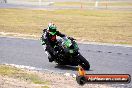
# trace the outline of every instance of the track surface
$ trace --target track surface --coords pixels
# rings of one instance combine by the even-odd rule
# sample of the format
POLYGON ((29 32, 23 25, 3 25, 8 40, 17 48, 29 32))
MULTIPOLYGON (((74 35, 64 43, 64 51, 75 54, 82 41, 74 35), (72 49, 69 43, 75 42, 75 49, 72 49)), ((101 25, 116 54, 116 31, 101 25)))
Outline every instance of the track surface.
MULTIPOLYGON (((49 63, 46 55, 44 52, 43 48, 41 45, 39 40, 32 40, 24 39, 12 38, 0 37, 0 63, 6 63, 22 65, 31 66, 44 69, 48 69, 60 72, 67 72, 67 71, 71 72, 75 72, 76 70, 76 68, 70 67, 62 67, 64 66, 59 67, 53 62, 54 63, 49 63)), ((88 72, 91 73, 127 73, 132 74, 132 47, 110 46, 99 45, 85 44, 79 44, 80 50, 80 51, 85 58, 89 61, 91 65, 91 70, 88 72)))
MULTIPOLYGON (((47 69, 51 71, 57 72, 61 72, 63 73, 67 72, 72 73, 76 73, 77 69, 76 67, 66 66, 58 66, 53 62, 54 63, 49 63, 46 55, 44 52, 43 48, 41 45, 39 40, 20 39, 16 38, 12 38, 0 37, 0 64, 6 63, 10 64, 14 64, 21 65, 30 66, 43 69, 43 70, 47 69)), ((98 74, 96 73, 103 74, 128 74, 132 75, 132 47, 114 46, 99 45, 85 44, 79 44, 80 50, 80 51, 85 58, 90 62, 91 66, 91 67, 90 71, 87 71, 87 73, 98 74)), ((132 88, 132 81, 130 84, 120 85, 112 84, 111 86, 115 87, 128 88, 132 88)))

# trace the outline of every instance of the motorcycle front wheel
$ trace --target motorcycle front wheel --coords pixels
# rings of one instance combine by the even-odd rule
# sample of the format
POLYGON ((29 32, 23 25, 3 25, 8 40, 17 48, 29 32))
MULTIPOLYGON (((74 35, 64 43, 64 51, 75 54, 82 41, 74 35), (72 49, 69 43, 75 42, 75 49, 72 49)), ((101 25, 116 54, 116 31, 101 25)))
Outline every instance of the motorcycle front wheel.
POLYGON ((78 56, 79 60, 79 65, 86 70, 89 70, 90 69, 90 65, 88 61, 81 55, 78 56))

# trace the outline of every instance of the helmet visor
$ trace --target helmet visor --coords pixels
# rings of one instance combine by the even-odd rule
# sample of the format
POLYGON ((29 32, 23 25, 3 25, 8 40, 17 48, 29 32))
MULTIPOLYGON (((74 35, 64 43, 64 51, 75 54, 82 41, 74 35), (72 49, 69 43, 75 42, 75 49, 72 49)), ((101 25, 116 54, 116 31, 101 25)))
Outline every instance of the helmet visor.
POLYGON ((49 32, 51 35, 55 35, 57 33, 55 32, 49 32))

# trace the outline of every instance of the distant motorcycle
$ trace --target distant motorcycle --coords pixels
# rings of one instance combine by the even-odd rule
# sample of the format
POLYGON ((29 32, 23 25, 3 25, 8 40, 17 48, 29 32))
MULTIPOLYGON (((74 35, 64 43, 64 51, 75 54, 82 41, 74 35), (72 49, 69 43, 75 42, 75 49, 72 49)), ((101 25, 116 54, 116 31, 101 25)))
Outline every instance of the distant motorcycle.
POLYGON ((54 59, 55 62, 59 64, 57 65, 65 65, 78 66, 78 65, 82 66, 85 70, 89 70, 90 69, 90 65, 88 61, 82 56, 78 50, 79 50, 78 44, 76 42, 74 38, 70 37, 66 38, 68 39, 62 39, 64 38, 58 39, 57 40, 57 44, 54 48, 55 54, 56 52, 54 59))

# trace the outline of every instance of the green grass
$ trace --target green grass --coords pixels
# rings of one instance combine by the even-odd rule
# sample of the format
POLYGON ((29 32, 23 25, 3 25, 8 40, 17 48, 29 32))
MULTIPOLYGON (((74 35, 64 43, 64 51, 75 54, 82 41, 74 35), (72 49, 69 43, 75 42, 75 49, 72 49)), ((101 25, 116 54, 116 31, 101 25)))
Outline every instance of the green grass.
MULTIPOLYGON (((95 6, 95 2, 91 1, 92 2, 88 1, 82 1, 78 2, 56 2, 52 5, 59 6, 81 6, 81 4, 84 6, 95 6)), ((119 1, 121 2, 117 1, 119 2, 111 2, 110 0, 110 2, 107 0, 105 1, 99 1, 99 6, 106 6, 106 4, 109 6, 132 6, 132 2, 130 1, 131 2, 126 1, 125 3, 125 1, 123 2, 119 1)), ((33 2, 39 2, 39 0, 18 0, 20 1, 33 2)), ((41 0, 41 2, 47 2, 49 1, 41 0)))
POLYGON ((96 4, 92 2, 57 2, 53 5, 58 6, 82 6, 80 5, 87 6, 94 6, 96 4))
POLYGON ((132 6, 132 2, 115 2, 107 3, 103 2, 105 3, 100 3, 100 5, 106 5, 107 4, 109 6, 132 6))
POLYGON ((42 86, 40 87, 34 87, 37 88, 51 88, 47 86, 42 86))
POLYGON ((19 69, 7 66, 1 65, 0 66, 0 75, 4 75, 11 76, 18 73, 19 72, 24 72, 19 69))
POLYGON ((83 39, 87 41, 94 42, 112 43, 119 44, 128 44, 132 45, 132 12, 130 11, 121 11, 101 10, 57 10, 53 11, 41 10, 35 10, 17 9, 0 9, 0 32, 14 32, 24 34, 33 34, 38 36, 39 37, 41 36, 42 30, 42 29, 47 27, 48 23, 52 21, 53 22, 57 25, 59 31, 63 32, 64 33, 69 36, 72 36, 76 38, 83 39))
POLYGON ((27 73, 26 71, 13 67, 4 65, 0 65, 0 75, 11 77, 20 79, 25 80, 31 81, 32 82, 36 84, 49 84, 49 82, 44 80, 41 78, 36 74, 31 73, 27 73))
MULTIPOLYGON (((58 6, 81 6, 82 4, 83 7, 90 6, 95 6, 95 2, 57 2, 53 5, 58 6)), ((105 5, 110 6, 132 6, 132 2, 111 2, 105 1, 107 2, 99 2, 99 6, 107 6, 105 5)))

